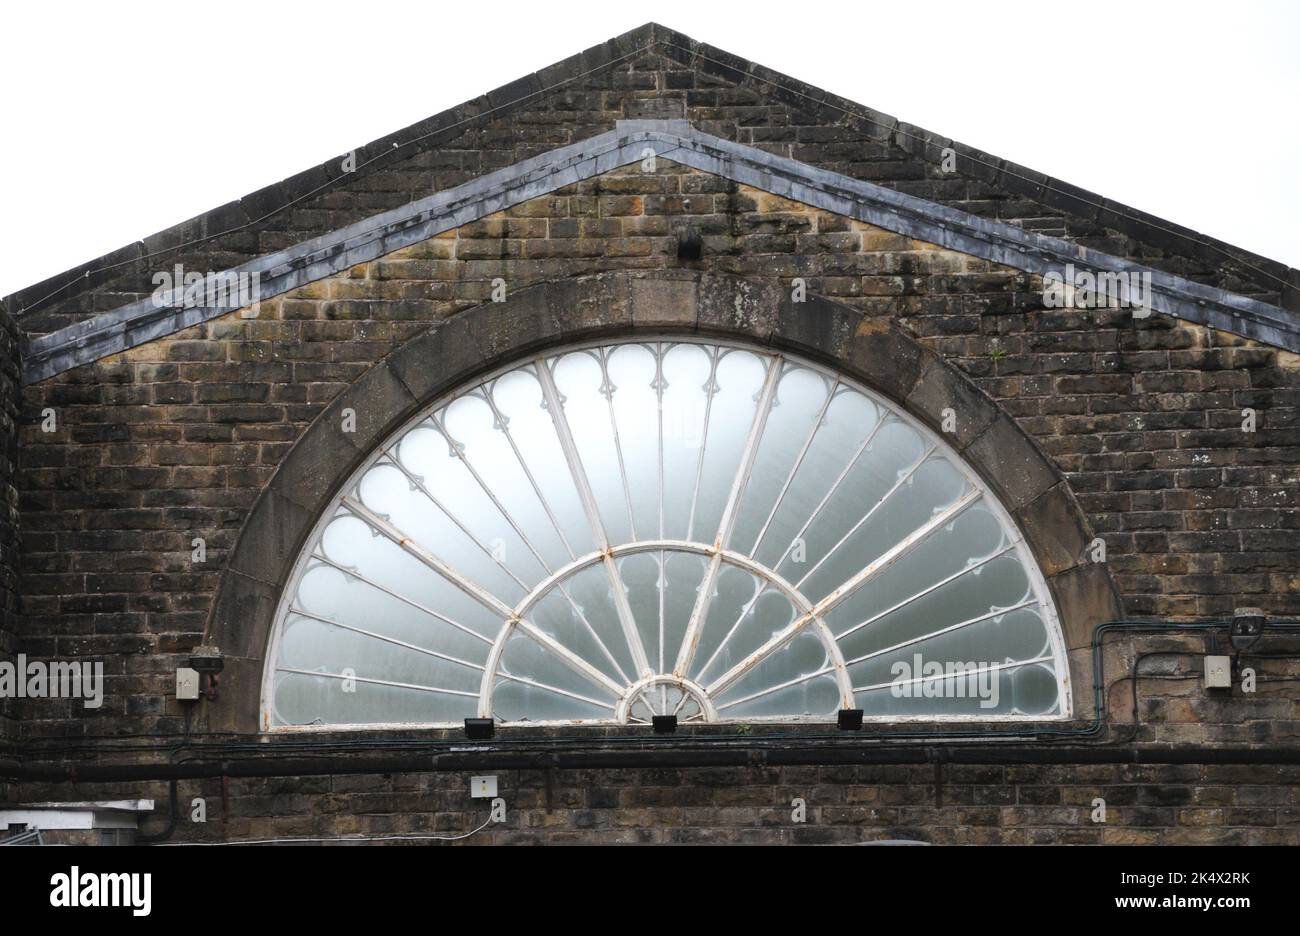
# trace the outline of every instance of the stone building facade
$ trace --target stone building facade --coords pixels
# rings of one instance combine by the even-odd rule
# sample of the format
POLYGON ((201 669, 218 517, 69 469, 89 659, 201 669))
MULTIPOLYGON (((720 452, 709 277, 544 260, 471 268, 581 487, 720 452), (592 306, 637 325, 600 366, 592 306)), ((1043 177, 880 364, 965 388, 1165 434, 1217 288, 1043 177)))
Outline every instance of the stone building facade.
POLYGON ((459 833, 478 826, 487 813, 466 791, 470 774, 496 774, 508 815, 467 842, 834 843, 906 838, 937 843, 1300 844, 1300 606, 1300 273, 885 116, 652 24, 7 299, 0 315, 1 655, 104 663, 104 704, 89 710, 77 699, 7 698, 0 712, 0 802, 157 800, 140 833, 179 841, 459 833), (501 727, 491 740, 468 742, 459 728, 267 733, 260 690, 278 602, 312 528, 352 471, 416 411, 487 370, 579 339, 636 334, 713 335, 797 353, 849 375, 946 438, 1009 510, 1050 590, 1068 653, 1071 718, 1046 724, 870 722, 858 733, 823 724, 700 725, 666 736, 631 727, 501 727), (158 272, 255 269, 262 289, 254 315, 244 306, 151 307, 158 272), (1066 266, 1149 275, 1153 308, 1051 306, 1043 283, 1066 266), (179 702, 175 674, 203 644, 219 648, 225 664, 213 697, 179 702), (1231 688, 1205 686, 1205 656, 1232 657, 1231 688), (189 821, 195 797, 205 800, 207 822, 189 821))

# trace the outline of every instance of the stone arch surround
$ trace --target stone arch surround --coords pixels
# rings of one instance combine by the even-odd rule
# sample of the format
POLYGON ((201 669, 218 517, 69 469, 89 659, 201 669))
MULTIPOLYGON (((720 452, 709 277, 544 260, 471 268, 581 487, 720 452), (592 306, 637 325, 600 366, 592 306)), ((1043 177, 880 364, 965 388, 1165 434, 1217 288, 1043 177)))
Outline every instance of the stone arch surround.
POLYGON ((320 513, 359 464, 389 433, 437 398, 475 376, 534 351, 591 338, 639 333, 716 335, 795 352, 838 369, 876 391, 935 430, 942 431, 943 410, 953 410, 956 430, 944 436, 1001 500, 1024 535, 1053 595, 1070 658, 1070 681, 1076 718, 1090 719, 1094 713, 1091 641, 1095 625, 1121 617, 1119 594, 1105 566, 1090 562, 1085 552, 1093 536, 1064 476, 1004 410, 952 365, 921 344, 894 321, 810 294, 802 304, 774 284, 723 274, 679 270, 608 273, 536 284, 458 314, 405 342, 352 383, 317 418, 288 453, 246 519, 222 577, 205 629, 205 642, 219 646, 227 658, 220 699, 202 708, 200 730, 257 732, 263 660, 280 594, 320 513), (343 410, 355 410, 355 432, 342 432, 343 410))

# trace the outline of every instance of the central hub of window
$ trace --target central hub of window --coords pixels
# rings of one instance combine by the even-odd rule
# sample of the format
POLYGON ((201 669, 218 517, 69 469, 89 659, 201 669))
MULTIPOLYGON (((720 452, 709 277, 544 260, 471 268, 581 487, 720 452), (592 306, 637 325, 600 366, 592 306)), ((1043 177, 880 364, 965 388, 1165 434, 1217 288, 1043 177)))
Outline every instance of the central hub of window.
MULTIPOLYGON (((845 695, 840 684, 835 643, 807 600, 780 576, 746 556, 698 542, 654 540, 624 544, 586 557, 522 603, 517 612, 558 643, 575 651, 616 685, 626 686, 615 705, 620 720, 649 721, 650 714, 676 714, 682 722, 723 717, 795 711, 809 715, 836 711, 845 695), (790 685, 770 682, 768 655, 757 651, 777 636, 785 641, 777 666, 792 667, 803 677, 790 685), (632 621, 632 639, 626 639, 618 625, 624 612, 632 621), (621 583, 625 610, 611 586, 611 580, 621 583), (669 698, 684 710, 659 711, 669 698)), ((510 721, 512 713, 532 711, 539 702, 529 680, 511 681, 514 672, 533 673, 546 664, 535 653, 535 642, 524 632, 506 641, 499 666, 506 680, 493 688, 493 711, 510 721)), ((583 691, 581 670, 561 658, 545 670, 553 687, 579 694, 583 691)), ((588 697, 594 718, 608 702, 588 697)))

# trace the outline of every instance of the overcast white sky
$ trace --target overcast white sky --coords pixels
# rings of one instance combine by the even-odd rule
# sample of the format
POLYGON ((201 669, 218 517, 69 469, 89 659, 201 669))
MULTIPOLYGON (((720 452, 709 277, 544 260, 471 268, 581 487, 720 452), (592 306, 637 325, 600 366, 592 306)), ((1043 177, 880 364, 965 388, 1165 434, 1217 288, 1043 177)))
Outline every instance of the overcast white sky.
POLYGON ((1218 2, 867 2, 561 2, 288 2, 229 0, 219 3, 13 3, 5 6, 5 52, 0 57, 0 177, 4 222, 0 229, 0 296, 27 286, 424 118, 651 20, 886 113, 1274 259, 1300 267, 1300 6, 1295 0, 1218 2))

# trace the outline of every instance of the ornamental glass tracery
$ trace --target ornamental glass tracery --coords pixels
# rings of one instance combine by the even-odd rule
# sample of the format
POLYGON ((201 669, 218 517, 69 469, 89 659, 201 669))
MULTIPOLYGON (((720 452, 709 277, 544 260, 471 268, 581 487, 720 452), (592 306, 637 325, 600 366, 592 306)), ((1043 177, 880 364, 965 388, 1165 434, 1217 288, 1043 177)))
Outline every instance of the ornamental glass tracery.
POLYGON ((680 722, 827 719, 839 708, 864 708, 867 718, 1050 718, 1068 715, 1067 667, 1054 610, 1033 560, 1005 511, 946 443, 910 417, 841 375, 786 354, 726 342, 630 339, 559 350, 515 364, 445 398, 394 435, 356 472, 313 532, 281 600, 268 658, 263 694, 263 726, 452 725, 477 714, 511 722, 648 723, 654 714, 676 714, 680 722))

